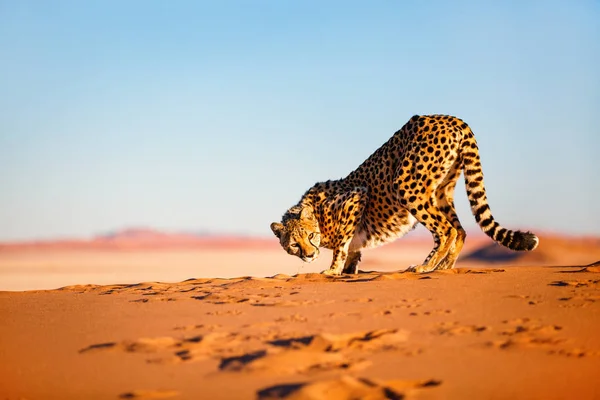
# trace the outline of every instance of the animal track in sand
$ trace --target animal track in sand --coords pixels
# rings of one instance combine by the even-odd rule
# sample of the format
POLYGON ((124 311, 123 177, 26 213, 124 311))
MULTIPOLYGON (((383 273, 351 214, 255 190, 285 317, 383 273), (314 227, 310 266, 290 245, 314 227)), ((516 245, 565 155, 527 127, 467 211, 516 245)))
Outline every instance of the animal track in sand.
POLYGON ((347 302, 362 303, 369 303, 373 302, 373 299, 371 298, 351 298, 343 300, 343 302, 347 302))
MULTIPOLYGON (((178 300, 176 298, 168 297, 158 297, 153 299, 152 300, 153 301, 174 301, 178 300)), ((130 302, 141 303, 148 303, 150 300, 149 298, 139 298, 141 299, 131 300, 130 301, 130 302)))
POLYGON ((240 340, 246 343, 249 342, 257 342, 260 344, 259 349, 264 349, 270 346, 270 342, 279 340, 283 340, 288 339, 290 335, 300 337, 303 335, 297 332, 295 333, 285 332, 285 333, 278 330, 278 325, 276 325, 270 329, 261 329, 257 332, 253 332, 242 334, 240 334, 240 340))
POLYGON ((340 353, 333 353, 312 351, 269 349, 244 354, 244 355, 225 358, 222 359, 219 369, 223 371, 236 372, 256 372, 260 371, 279 374, 289 374, 336 369, 354 369, 366 366, 363 362, 351 362, 340 353))
MULTIPOLYGON (((566 343, 565 339, 555 337, 555 334, 561 331, 563 327, 556 325, 542 325, 539 320, 527 318, 518 318, 502 322, 509 327, 499 333, 510 338, 507 340, 502 340, 488 343, 488 345, 504 349, 515 347, 545 347, 549 346, 554 347, 566 343)), ((600 356, 600 351, 578 348, 549 349, 547 354, 578 358, 594 356, 600 356)))
POLYGON ((270 342, 270 344, 277 347, 292 348, 304 348, 316 351, 336 352, 349 349, 357 350, 388 350, 393 349, 396 345, 407 341, 409 334, 407 331, 392 329, 381 329, 373 331, 359 333, 337 334, 322 333, 313 335, 298 337, 294 337, 270 342))
POLYGON ((434 272, 442 274, 487 274, 505 272, 505 269, 495 268, 452 268, 454 269, 440 270, 434 272))
POLYGON ((480 325, 462 325, 458 322, 443 322, 436 326, 436 328, 431 332, 438 335, 449 336, 456 336, 475 333, 480 333, 485 332, 490 330, 490 328, 486 326, 480 325))
MULTIPOLYGON (((561 303, 558 307, 565 308, 578 308, 587 307, 596 304, 600 304, 600 279, 590 279, 586 280, 562 280, 549 283, 550 286, 560 287, 561 293, 565 293, 564 289, 568 289, 569 294, 560 296, 558 299, 561 303)), ((586 273, 588 269, 593 267, 586 267, 586 273)), ((572 273, 574 271, 568 271, 568 273, 572 273)), ((580 270, 574 272, 582 272, 580 270)))
POLYGON ((517 348, 528 347, 539 347, 552 346, 560 344, 566 341, 564 339, 547 337, 520 336, 503 340, 499 340, 488 342, 485 344, 490 347, 495 347, 501 349, 517 348))
MULTIPOLYGON (((399 300, 399 303, 388 305, 376 312, 377 315, 391 315, 395 309, 411 309, 415 308, 422 307, 426 299, 420 298, 415 299, 403 299, 399 300)), ((437 310, 433 311, 426 311, 421 313, 413 312, 408 315, 412 316, 423 315, 446 314, 452 313, 452 310, 437 310)), ((350 316, 363 317, 362 313, 355 312, 353 313, 332 313, 328 315, 329 317, 340 316, 350 316)), ((374 301, 370 298, 363 298, 355 300, 355 302, 361 302, 365 303, 374 301)), ((350 299, 345 301, 351 301, 350 299)))
MULTIPOLYGON (((97 285, 82 285, 66 286, 58 290, 72 291, 80 293, 91 292, 96 292, 101 295, 108 295, 124 293, 131 294, 136 294, 146 296, 155 296, 168 293, 172 294, 181 293, 198 292, 200 296, 210 293, 215 293, 243 282, 252 281, 261 281, 261 278, 241 277, 242 278, 224 279, 219 278, 211 279, 191 279, 175 284, 155 282, 147 282, 135 284, 121 284, 101 286, 97 285)), ((277 280, 269 279, 271 283, 277 280)))
POLYGON ((210 311, 205 313, 206 315, 217 316, 224 316, 239 315, 243 313, 242 311, 233 309, 235 310, 224 310, 210 311))
POLYGON ((119 398, 124 399, 157 399, 170 398, 181 395, 178 391, 166 390, 135 390, 133 391, 124 393, 119 396, 119 398))
MULTIPOLYGON (((154 337, 93 344, 78 351, 83 354, 109 351, 116 351, 146 355, 145 361, 149 363, 170 364, 204 360, 208 358, 220 358, 219 370, 235 373, 240 372, 266 372, 273 374, 311 373, 318 371, 355 371, 366 367, 371 364, 364 357, 379 351, 393 351, 402 356, 413 356, 421 353, 423 349, 406 347, 409 331, 394 329, 382 329, 364 332, 335 334, 327 333, 319 333, 308 335, 279 332, 277 328, 268 326, 247 327, 245 331, 257 328, 256 333, 217 332, 181 337, 154 337)), ((183 331, 198 329, 212 329, 212 326, 196 325, 174 328, 183 331)))
POLYGON ((553 355, 558 355, 568 357, 580 358, 587 357, 600 357, 600 351, 593 351, 577 348, 569 349, 551 350, 547 353, 553 355))
POLYGON ((141 338, 135 341, 125 341, 120 343, 114 342, 110 342, 91 345, 79 351, 81 353, 93 352, 94 351, 112 349, 120 349, 127 352, 140 352, 149 353, 176 346, 180 342, 171 337, 159 337, 155 338, 141 338))
POLYGON ((567 340, 556 336, 556 333, 562 330, 562 327, 555 325, 542 325, 538 320, 534 320, 527 318, 520 318, 511 320, 503 321, 503 325, 508 325, 503 329, 499 331, 499 335, 505 337, 502 339, 485 343, 488 346, 503 349, 527 347, 545 347, 559 345, 567 340))
POLYGON ((250 324, 246 324, 241 326, 242 329, 253 328, 258 328, 262 329, 277 326, 277 323, 273 321, 265 321, 261 322, 258 322, 250 324))
POLYGON ((600 279, 597 280, 593 279, 586 280, 564 280, 554 281, 548 284, 551 286, 566 287, 578 288, 586 287, 600 287, 600 279))
MULTIPOLYGON (((399 300, 399 303, 394 303, 396 304, 391 305, 391 308, 395 308, 406 309, 421 307, 425 301, 427 300, 425 299, 421 298, 417 298, 415 299, 403 299, 399 300)), ((430 301, 432 299, 426 299, 430 301)))
POLYGON ((192 299, 206 302, 212 304, 216 304, 220 305, 225 304, 246 304, 259 307, 279 306, 288 307, 312 305, 316 303, 323 304, 333 303, 334 301, 319 302, 316 300, 282 300, 282 296, 280 293, 270 294, 265 293, 251 294, 236 293, 230 294, 222 294, 218 292, 216 293, 204 293, 200 295, 191 296, 192 299))
POLYGON ((205 335, 200 335, 179 339, 172 337, 140 338, 136 340, 128 340, 120 342, 111 342, 94 344, 80 350, 79 353, 87 353, 100 351, 113 350, 135 353, 153 354, 156 353, 169 353, 163 354, 159 357, 146 360, 151 363, 173 363, 197 359, 201 359, 211 356, 226 354, 231 354, 234 349, 242 343, 236 334, 226 333, 210 333, 205 335))
POLYGON ((307 322, 308 318, 299 314, 292 314, 286 316, 280 317, 275 320, 275 322, 279 323, 286 322, 307 322))
POLYGON ((381 382, 364 378, 359 378, 345 375, 338 378, 302 383, 294 383, 272 386, 257 391, 258 400, 286 399, 293 400, 356 399, 382 400, 387 399, 403 399, 415 389, 432 388, 440 385, 442 381, 432 380, 393 380, 381 382))
POLYGON ((322 317, 325 318, 329 318, 346 317, 350 317, 363 318, 363 313, 359 312, 333 312, 327 314, 322 317))
POLYGON ((221 327, 221 325, 217 324, 195 324, 197 325, 178 326, 172 329, 175 330, 182 330, 186 331, 188 330, 205 329, 209 331, 213 331, 221 327))
MULTIPOLYGON (((480 269, 466 268, 459 268, 446 271, 438 271, 427 275, 408 273, 401 271, 387 272, 361 271, 357 274, 335 277, 314 273, 301 274, 290 276, 280 274, 267 278, 244 277, 228 279, 219 278, 209 279, 189 279, 175 284, 155 282, 147 282, 135 284, 120 284, 103 286, 95 285, 78 285, 62 287, 58 290, 81 293, 94 292, 100 295, 107 295, 124 294, 145 296, 148 300, 136 299, 131 302, 147 303, 153 297, 163 300, 170 301, 181 299, 183 294, 192 294, 191 299, 202 300, 215 304, 244 303, 259 306, 292 306, 314 304, 315 300, 295 301, 284 300, 278 301, 272 300, 288 295, 298 294, 301 287, 306 284, 348 282, 346 283, 388 280, 413 280, 430 279, 437 274, 487 274, 505 271, 501 269, 484 268, 480 269), (245 295, 234 290, 232 295, 229 289, 236 287, 253 290, 262 290, 267 289, 271 292, 278 290, 282 293, 256 294, 245 295), (292 291, 277 284, 281 282, 291 282, 295 284, 292 291), (159 298, 162 295, 170 295, 165 299, 159 298)), ((589 266, 584 268, 586 272, 596 271, 594 266, 589 266)))
POLYGON ((535 298, 529 295, 508 295, 507 298, 512 298, 521 299, 526 301, 528 305, 536 305, 542 303, 543 301, 539 299, 539 296, 535 298))
POLYGON ((451 314, 454 312, 452 310, 446 309, 435 309, 437 310, 433 310, 418 312, 414 312, 414 311, 409 313, 409 316, 423 316, 442 315, 446 315, 451 314))
POLYGON ((591 293, 589 294, 576 294, 571 296, 558 298, 558 300, 562 302, 558 307, 565 308, 580 308, 587 307, 591 305, 596 303, 600 304, 600 294, 595 294, 591 293))
MULTIPOLYGON (((533 323, 525 322, 523 323, 512 324, 512 326, 504 330, 499 333, 500 335, 511 336, 523 334, 529 334, 533 333, 537 334, 546 335, 553 334, 563 329, 562 327, 555 325, 541 325, 533 323)), ((506 321, 503 323, 511 323, 506 321)))
POLYGON ((323 333, 305 336, 284 337, 273 340, 267 342, 268 348, 233 357, 223 358, 220 366, 221 370, 234 372, 267 371, 271 373, 284 374, 340 369, 345 370, 354 370, 366 367, 369 363, 356 356, 360 351, 372 351, 397 350, 402 351, 406 355, 412 355, 420 353, 420 349, 403 349, 398 346, 407 341, 408 332, 391 329, 382 329, 368 332, 347 334, 335 334, 323 333))

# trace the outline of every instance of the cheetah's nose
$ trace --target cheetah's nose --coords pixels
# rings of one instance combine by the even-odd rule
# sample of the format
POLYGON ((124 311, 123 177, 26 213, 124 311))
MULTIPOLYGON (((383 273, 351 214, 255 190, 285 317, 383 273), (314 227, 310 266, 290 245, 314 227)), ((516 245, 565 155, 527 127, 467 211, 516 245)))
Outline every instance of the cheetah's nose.
POLYGON ((309 263, 313 261, 318 257, 318 253, 315 251, 311 252, 313 253, 306 253, 302 258, 305 262, 309 263))

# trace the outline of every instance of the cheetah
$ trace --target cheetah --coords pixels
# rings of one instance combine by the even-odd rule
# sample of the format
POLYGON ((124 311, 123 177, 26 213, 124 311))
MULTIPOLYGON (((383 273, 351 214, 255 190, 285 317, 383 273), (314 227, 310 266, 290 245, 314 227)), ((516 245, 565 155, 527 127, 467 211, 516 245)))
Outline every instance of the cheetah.
POLYGON ((329 275, 339 275, 343 273, 357 273, 362 250, 375 247, 398 239, 420 223, 430 231, 434 240, 434 247, 422 264, 407 270, 420 273, 453 268, 466 238, 466 234, 457 217, 454 204, 454 189, 460 175, 464 170, 466 189, 472 212, 480 228, 494 241, 512 250, 529 251, 537 247, 539 240, 533 233, 509 230, 500 226, 493 218, 487 201, 478 147, 472 129, 459 118, 445 115, 415 115, 383 145, 345 178, 317 183, 304 194, 298 204, 286 211, 280 223, 274 222, 269 226, 285 251, 309 263, 317 258, 320 246, 333 250, 333 259, 330 268, 322 273, 329 275))

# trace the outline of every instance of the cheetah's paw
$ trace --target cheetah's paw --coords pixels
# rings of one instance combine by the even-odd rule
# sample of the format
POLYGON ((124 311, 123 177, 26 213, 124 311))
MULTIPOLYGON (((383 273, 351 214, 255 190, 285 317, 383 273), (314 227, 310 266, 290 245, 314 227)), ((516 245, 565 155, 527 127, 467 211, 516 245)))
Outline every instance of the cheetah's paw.
POLYGON ((422 273, 430 272, 430 269, 425 265, 411 265, 403 272, 407 272, 422 273))

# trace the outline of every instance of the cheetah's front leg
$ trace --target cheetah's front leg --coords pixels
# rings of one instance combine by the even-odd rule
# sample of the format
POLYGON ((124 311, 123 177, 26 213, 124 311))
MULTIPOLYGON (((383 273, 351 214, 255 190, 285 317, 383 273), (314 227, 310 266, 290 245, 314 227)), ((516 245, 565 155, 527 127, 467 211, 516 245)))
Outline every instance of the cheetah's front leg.
POLYGON ((326 275, 341 275, 344 266, 348 256, 348 249, 350 241, 348 241, 343 246, 334 250, 333 255, 333 260, 331 265, 329 269, 322 272, 326 275))
MULTIPOLYGON (((350 191, 336 195, 329 203, 329 207, 334 217, 333 223, 336 225, 335 236, 333 243, 333 259, 330 268, 322 273, 329 275, 341 275, 348 258, 348 252, 351 241, 362 218, 368 199, 367 189, 362 187, 357 187, 350 191)), ((348 260, 353 262, 355 268, 359 260, 348 260)), ((360 252, 358 258, 360 260, 360 252)))

